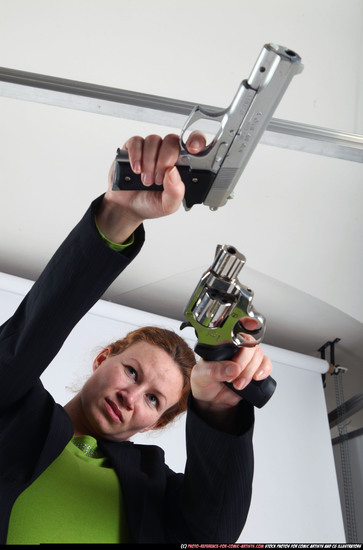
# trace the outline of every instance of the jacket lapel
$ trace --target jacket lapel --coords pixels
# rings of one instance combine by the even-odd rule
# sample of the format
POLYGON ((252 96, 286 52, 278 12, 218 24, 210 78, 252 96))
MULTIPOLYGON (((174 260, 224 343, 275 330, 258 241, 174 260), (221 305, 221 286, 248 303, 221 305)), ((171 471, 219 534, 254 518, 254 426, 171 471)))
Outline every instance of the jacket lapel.
POLYGON ((131 442, 118 443, 110 441, 99 441, 100 446, 109 457, 120 481, 128 526, 133 542, 138 543, 165 542, 162 518, 163 514, 163 498, 165 494, 165 483, 163 451, 155 446, 137 445, 131 442))

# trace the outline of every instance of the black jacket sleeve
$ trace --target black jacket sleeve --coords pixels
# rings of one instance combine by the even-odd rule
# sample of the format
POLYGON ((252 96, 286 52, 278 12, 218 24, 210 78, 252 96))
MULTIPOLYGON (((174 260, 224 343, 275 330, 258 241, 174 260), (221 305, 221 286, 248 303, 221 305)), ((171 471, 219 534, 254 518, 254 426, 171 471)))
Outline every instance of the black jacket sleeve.
POLYGON ((178 525, 180 529, 176 528, 173 533, 179 542, 231 543, 237 540, 246 522, 251 500, 254 465, 253 448, 254 408, 244 400, 239 403, 238 410, 239 431, 234 435, 217 430, 207 425, 194 411, 193 398, 189 397, 186 427, 187 461, 184 477, 173 480, 173 484, 180 481, 179 507, 169 507, 169 520, 166 525, 178 525))
POLYGON ((139 252, 144 241, 144 231, 142 225, 136 230, 134 244, 119 252, 112 251, 101 238, 95 226, 94 217, 102 200, 102 196, 93 202, 84 216, 56 252, 15 313, 0 329, 0 411, 7 408, 23 397, 36 382, 41 374, 60 350, 65 340, 74 327, 85 314, 102 296, 108 287, 129 264, 139 252))

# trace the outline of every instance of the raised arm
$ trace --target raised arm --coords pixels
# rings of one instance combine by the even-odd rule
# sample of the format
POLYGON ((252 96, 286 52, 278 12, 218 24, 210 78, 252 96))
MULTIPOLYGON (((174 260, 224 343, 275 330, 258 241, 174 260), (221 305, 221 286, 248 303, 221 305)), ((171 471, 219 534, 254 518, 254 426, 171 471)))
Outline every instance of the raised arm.
POLYGON ((184 186, 173 164, 179 153, 179 146, 173 135, 163 139, 151 136, 145 140, 139 137, 131 138, 126 144, 135 170, 142 170, 147 174, 163 174, 164 192, 116 192, 111 190, 112 166, 110 172, 108 189, 105 194, 94 201, 82 219, 63 242, 15 313, 0 329, 0 409, 7 407, 21 398, 36 381, 58 352, 74 326, 106 291, 109 286, 134 258, 141 249, 144 239, 143 220, 164 216, 176 211, 183 200, 184 186), (123 244, 133 234, 133 243, 117 253, 106 244, 100 235, 99 230, 107 238, 117 244, 123 244))

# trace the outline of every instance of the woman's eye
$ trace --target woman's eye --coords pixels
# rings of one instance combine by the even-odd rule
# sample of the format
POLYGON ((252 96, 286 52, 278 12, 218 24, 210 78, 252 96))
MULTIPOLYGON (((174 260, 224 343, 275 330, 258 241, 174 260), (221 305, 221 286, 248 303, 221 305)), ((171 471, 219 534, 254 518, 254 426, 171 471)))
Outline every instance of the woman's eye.
POLYGON ((135 369, 133 367, 125 365, 125 367, 129 375, 135 380, 137 379, 137 373, 135 369))
POLYGON ((148 397, 149 401, 153 406, 157 406, 159 402, 157 397, 153 394, 149 394, 148 397))

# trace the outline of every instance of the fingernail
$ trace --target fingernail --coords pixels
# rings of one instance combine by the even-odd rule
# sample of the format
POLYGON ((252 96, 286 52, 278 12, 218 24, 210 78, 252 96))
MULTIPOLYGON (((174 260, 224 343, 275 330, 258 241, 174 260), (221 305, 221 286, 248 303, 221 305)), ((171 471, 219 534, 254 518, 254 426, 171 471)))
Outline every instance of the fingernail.
POLYGON ((164 173, 162 172, 156 172, 155 179, 155 183, 161 185, 162 185, 164 177, 164 173))
POLYGON ((134 173, 139 174, 141 173, 141 162, 139 160, 135 160, 137 161, 134 161, 133 165, 133 169, 134 173))
POLYGON ((199 140, 193 139, 190 143, 188 147, 188 148, 190 151, 191 152, 195 151, 195 152, 199 151, 201 147, 201 143, 199 140))
POLYGON ((228 376, 233 376, 234 372, 234 367, 232 366, 228 366, 225 371, 225 374, 228 376))
POLYGON ((142 178, 143 184, 147 186, 152 184, 153 182, 153 174, 148 172, 143 174, 142 173, 142 178))
POLYGON ((260 379, 264 374, 264 370, 260 369, 262 370, 258 371, 257 376, 256 374, 257 379, 260 379))
POLYGON ((241 390, 245 387, 247 380, 245 378, 241 378, 238 382, 237 387, 237 389, 241 390))
POLYGON ((179 182, 179 174, 176 167, 174 166, 170 172, 169 171, 169 176, 171 183, 175 184, 179 182))

